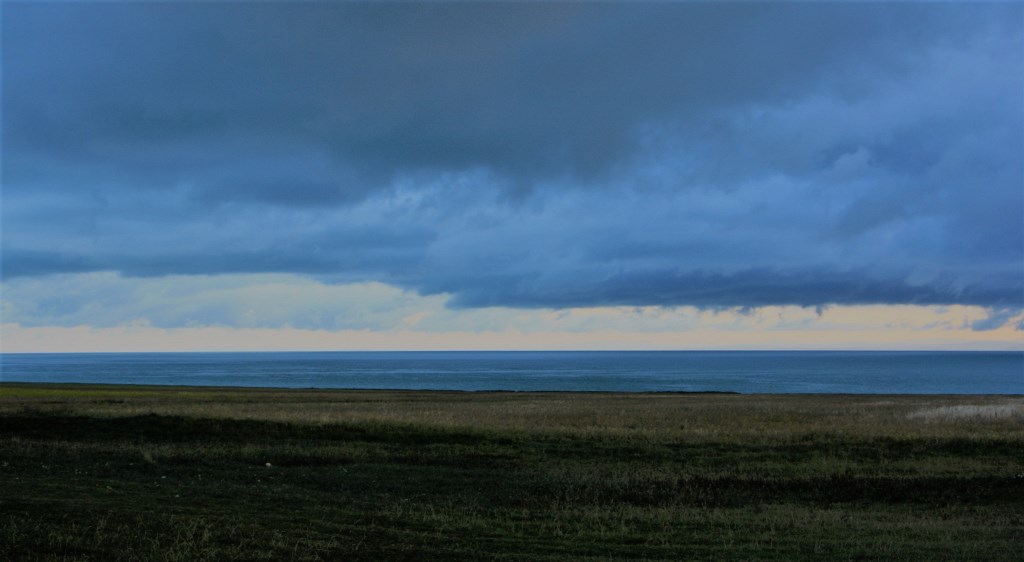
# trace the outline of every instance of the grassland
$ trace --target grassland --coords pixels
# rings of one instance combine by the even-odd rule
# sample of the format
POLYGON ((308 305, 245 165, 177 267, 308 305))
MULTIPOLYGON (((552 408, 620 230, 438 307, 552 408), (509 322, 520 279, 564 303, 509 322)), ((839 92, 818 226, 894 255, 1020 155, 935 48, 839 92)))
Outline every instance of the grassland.
POLYGON ((789 560, 1020 560, 1024 538, 1024 400, 1020 397, 476 393, 222 389, 0 384, 0 560, 359 560, 402 559, 478 560, 757 559, 789 560))

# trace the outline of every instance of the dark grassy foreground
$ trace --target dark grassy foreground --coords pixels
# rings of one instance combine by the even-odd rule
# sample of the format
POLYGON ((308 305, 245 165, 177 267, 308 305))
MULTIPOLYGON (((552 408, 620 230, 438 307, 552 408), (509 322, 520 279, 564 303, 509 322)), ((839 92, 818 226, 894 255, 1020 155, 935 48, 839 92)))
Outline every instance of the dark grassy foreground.
POLYGON ((1019 397, 652 395, 301 391, 0 384, 0 560, 89 560, 670 559, 918 559, 1021 560, 1024 546, 1024 401, 1019 397))

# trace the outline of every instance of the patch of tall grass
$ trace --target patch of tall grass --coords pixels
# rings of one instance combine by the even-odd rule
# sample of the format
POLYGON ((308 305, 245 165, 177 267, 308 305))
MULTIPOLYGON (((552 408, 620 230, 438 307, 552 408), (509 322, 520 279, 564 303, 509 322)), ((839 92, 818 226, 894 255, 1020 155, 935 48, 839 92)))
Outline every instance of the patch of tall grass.
POLYGON ((926 421, 965 420, 999 421, 1006 420, 1020 423, 1024 423, 1024 400, 991 404, 961 404, 927 408, 912 412, 907 416, 912 419, 921 419, 926 421))

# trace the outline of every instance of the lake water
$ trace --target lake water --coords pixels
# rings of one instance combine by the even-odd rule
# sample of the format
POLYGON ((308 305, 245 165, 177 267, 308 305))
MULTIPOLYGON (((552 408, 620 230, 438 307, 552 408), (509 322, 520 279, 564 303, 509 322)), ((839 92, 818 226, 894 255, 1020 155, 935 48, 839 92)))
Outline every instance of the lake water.
POLYGON ((772 393, 911 393, 1024 394, 1024 352, 843 352, 771 351, 761 352, 693 351, 661 352, 327 352, 0 354, 0 380, 8 382, 52 382, 309 388, 546 391, 649 391, 772 393))

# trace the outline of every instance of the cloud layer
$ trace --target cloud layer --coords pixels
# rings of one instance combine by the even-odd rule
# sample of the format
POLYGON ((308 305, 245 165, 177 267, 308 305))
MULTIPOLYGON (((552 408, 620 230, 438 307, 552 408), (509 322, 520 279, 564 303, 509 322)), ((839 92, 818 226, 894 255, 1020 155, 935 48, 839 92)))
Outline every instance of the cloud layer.
POLYGON ((377 282, 426 295, 447 295, 449 306, 555 308, 597 306, 761 307, 774 305, 963 304, 990 307, 1011 319, 1024 301, 1024 6, 1017 4, 635 4, 17 3, 3 6, 3 276, 7 280, 71 273, 116 272, 127 277, 204 276, 290 274, 332 284, 377 282))
POLYGON ((273 274, 124 278, 109 272, 16 278, 5 283, 2 332, 4 352, 206 350, 517 349, 1021 349, 1018 324, 1024 321, 1024 313, 967 306, 880 305, 824 308, 768 306, 747 310, 682 307, 595 307, 549 310, 502 308, 453 309, 442 296, 424 297, 378 283, 325 284, 296 276, 273 274))

